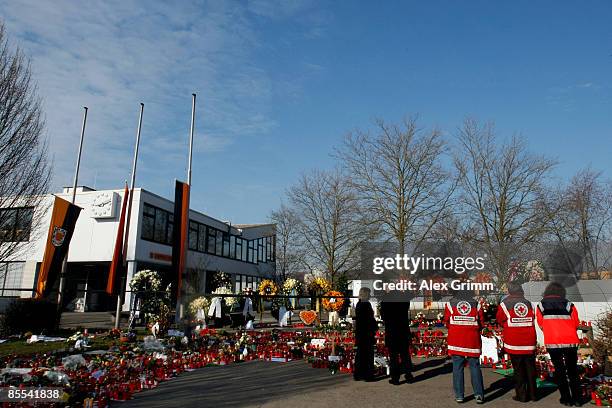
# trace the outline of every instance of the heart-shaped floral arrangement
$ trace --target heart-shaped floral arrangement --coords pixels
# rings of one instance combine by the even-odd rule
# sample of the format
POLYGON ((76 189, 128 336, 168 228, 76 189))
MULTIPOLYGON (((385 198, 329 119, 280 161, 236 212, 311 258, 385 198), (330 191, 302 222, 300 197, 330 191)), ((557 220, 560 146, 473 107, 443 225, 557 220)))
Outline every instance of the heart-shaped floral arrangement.
POLYGON ((311 310, 306 310, 304 311, 300 311, 299 316, 303 323, 307 325, 312 325, 315 321, 317 318, 317 314, 315 311, 311 310))

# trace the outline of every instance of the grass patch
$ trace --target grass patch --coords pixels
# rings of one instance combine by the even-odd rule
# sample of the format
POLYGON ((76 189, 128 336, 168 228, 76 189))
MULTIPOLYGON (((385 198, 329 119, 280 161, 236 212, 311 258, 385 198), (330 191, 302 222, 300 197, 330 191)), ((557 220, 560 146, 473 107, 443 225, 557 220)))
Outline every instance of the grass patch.
MULTIPOLYGON (((58 342, 40 342, 28 344, 25 340, 19 340, 17 341, 10 341, 0 344, 0 358, 2 358, 10 355, 27 356, 38 354, 42 354, 51 352, 64 350, 68 351, 75 343, 62 341, 58 342)), ((90 346, 84 351, 101 350, 105 350, 116 344, 119 344, 119 340, 107 338, 108 337, 96 337, 90 342, 90 346)))

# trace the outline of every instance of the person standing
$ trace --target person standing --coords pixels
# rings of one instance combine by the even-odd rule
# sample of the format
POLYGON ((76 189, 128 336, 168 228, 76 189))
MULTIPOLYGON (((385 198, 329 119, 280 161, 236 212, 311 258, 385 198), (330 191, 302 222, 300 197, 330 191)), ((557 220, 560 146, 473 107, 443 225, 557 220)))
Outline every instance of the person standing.
POLYGON ((510 283, 508 287, 509 294, 500 304, 497 310, 496 320, 503 327, 503 348, 509 356, 514 370, 515 392, 514 400, 522 402, 536 401, 536 373, 535 356, 536 350, 535 311, 531 303, 525 299, 522 287, 518 284, 510 283))
POLYGON ((484 401, 484 394, 483 379, 479 360, 482 345, 480 334, 484 319, 484 315, 479 303, 472 298, 468 293, 460 293, 446 304, 445 309, 444 321, 448 329, 448 354, 452 357, 453 371, 453 384, 455 399, 458 403, 464 402, 464 367, 467 360, 470 371, 472 386, 476 402, 481 405, 484 401))
POLYGON ((409 383, 413 380, 412 371, 412 365, 410 353, 410 342, 411 338, 409 316, 410 302, 402 301, 398 299, 390 299, 382 302, 380 310, 381 316, 385 326, 385 344, 388 349, 389 353, 390 374, 391 378, 389 382, 394 385, 399 385, 402 371, 404 371, 406 382, 409 383))
POLYGON ((543 298, 538 306, 536 313, 537 322, 544 335, 544 342, 555 369, 554 376, 561 395, 560 402, 567 406, 581 406, 577 368, 577 351, 579 343, 577 332, 580 322, 577 311, 574 305, 566 299, 566 290, 562 285, 556 282, 551 282, 544 291, 543 298))
POLYGON ((370 296, 370 288, 361 288, 359 292, 359 300, 356 305, 355 312, 355 344, 357 349, 355 356, 354 378, 357 382, 363 380, 368 381, 372 380, 374 369, 374 354, 375 336, 377 329, 377 323, 374 317, 374 312, 371 303, 369 302, 370 296))

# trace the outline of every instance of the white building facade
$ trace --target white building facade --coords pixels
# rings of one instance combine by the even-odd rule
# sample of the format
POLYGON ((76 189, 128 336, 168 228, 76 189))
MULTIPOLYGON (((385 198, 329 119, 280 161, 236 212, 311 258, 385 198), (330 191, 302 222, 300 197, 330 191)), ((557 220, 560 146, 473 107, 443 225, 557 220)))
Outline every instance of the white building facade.
MULTIPOLYGON (((273 276, 275 269, 275 226, 270 224, 232 225, 190 209, 188 240, 188 251, 186 259, 187 279, 193 291, 204 293, 210 291, 212 278, 218 272, 227 273, 231 277, 234 290, 238 292, 248 287, 255 288, 262 279, 273 276)), ((82 208, 69 248, 65 296, 68 304, 85 297, 87 309, 93 311, 114 310, 117 301, 104 293, 118 229, 124 190, 95 190, 85 187, 77 187, 75 204, 82 208)), ((168 277, 173 273, 171 264, 174 221, 174 205, 172 201, 142 189, 135 189, 132 203, 127 250, 126 300, 124 310, 128 309, 131 299, 128 282, 137 271, 145 269, 157 270, 168 277)), ((20 241, 9 259, 0 261, 0 296, 5 300, 14 297, 33 297, 37 276, 43 257, 51 217, 54 195, 49 194, 41 199, 36 208, 0 209, 15 212, 15 223, 0 226, 0 241, 20 241), (33 218, 35 225, 28 225, 33 218)), ((55 195, 66 200, 71 200, 71 188, 65 188, 63 192, 55 195)), ((56 297, 58 283, 56 279, 52 293, 56 297)))

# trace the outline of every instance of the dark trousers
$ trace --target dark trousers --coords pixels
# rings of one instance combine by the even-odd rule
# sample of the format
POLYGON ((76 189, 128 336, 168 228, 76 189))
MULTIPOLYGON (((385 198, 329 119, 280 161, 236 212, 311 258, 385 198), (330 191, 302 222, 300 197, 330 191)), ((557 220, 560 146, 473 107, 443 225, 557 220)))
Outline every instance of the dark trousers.
POLYGON ((357 350, 355 356, 354 378, 357 380, 370 379, 373 377, 374 369, 374 340, 366 339, 361 341, 356 341, 357 350))
POLYGON ((519 401, 525 402, 530 401, 536 401, 536 375, 535 354, 510 354, 511 363, 514 370, 514 377, 516 397, 519 401))
POLYGON ((389 348, 389 357, 390 375, 392 380, 399 380, 400 377, 403 371, 406 376, 411 375, 412 369, 412 364, 408 344, 404 347, 398 348, 389 348))
POLYGON ((577 372, 577 347, 568 347, 566 348, 548 348, 547 350, 550 356, 555 369, 554 377, 559 389, 562 401, 572 402, 576 402, 580 400, 578 375, 577 372))

